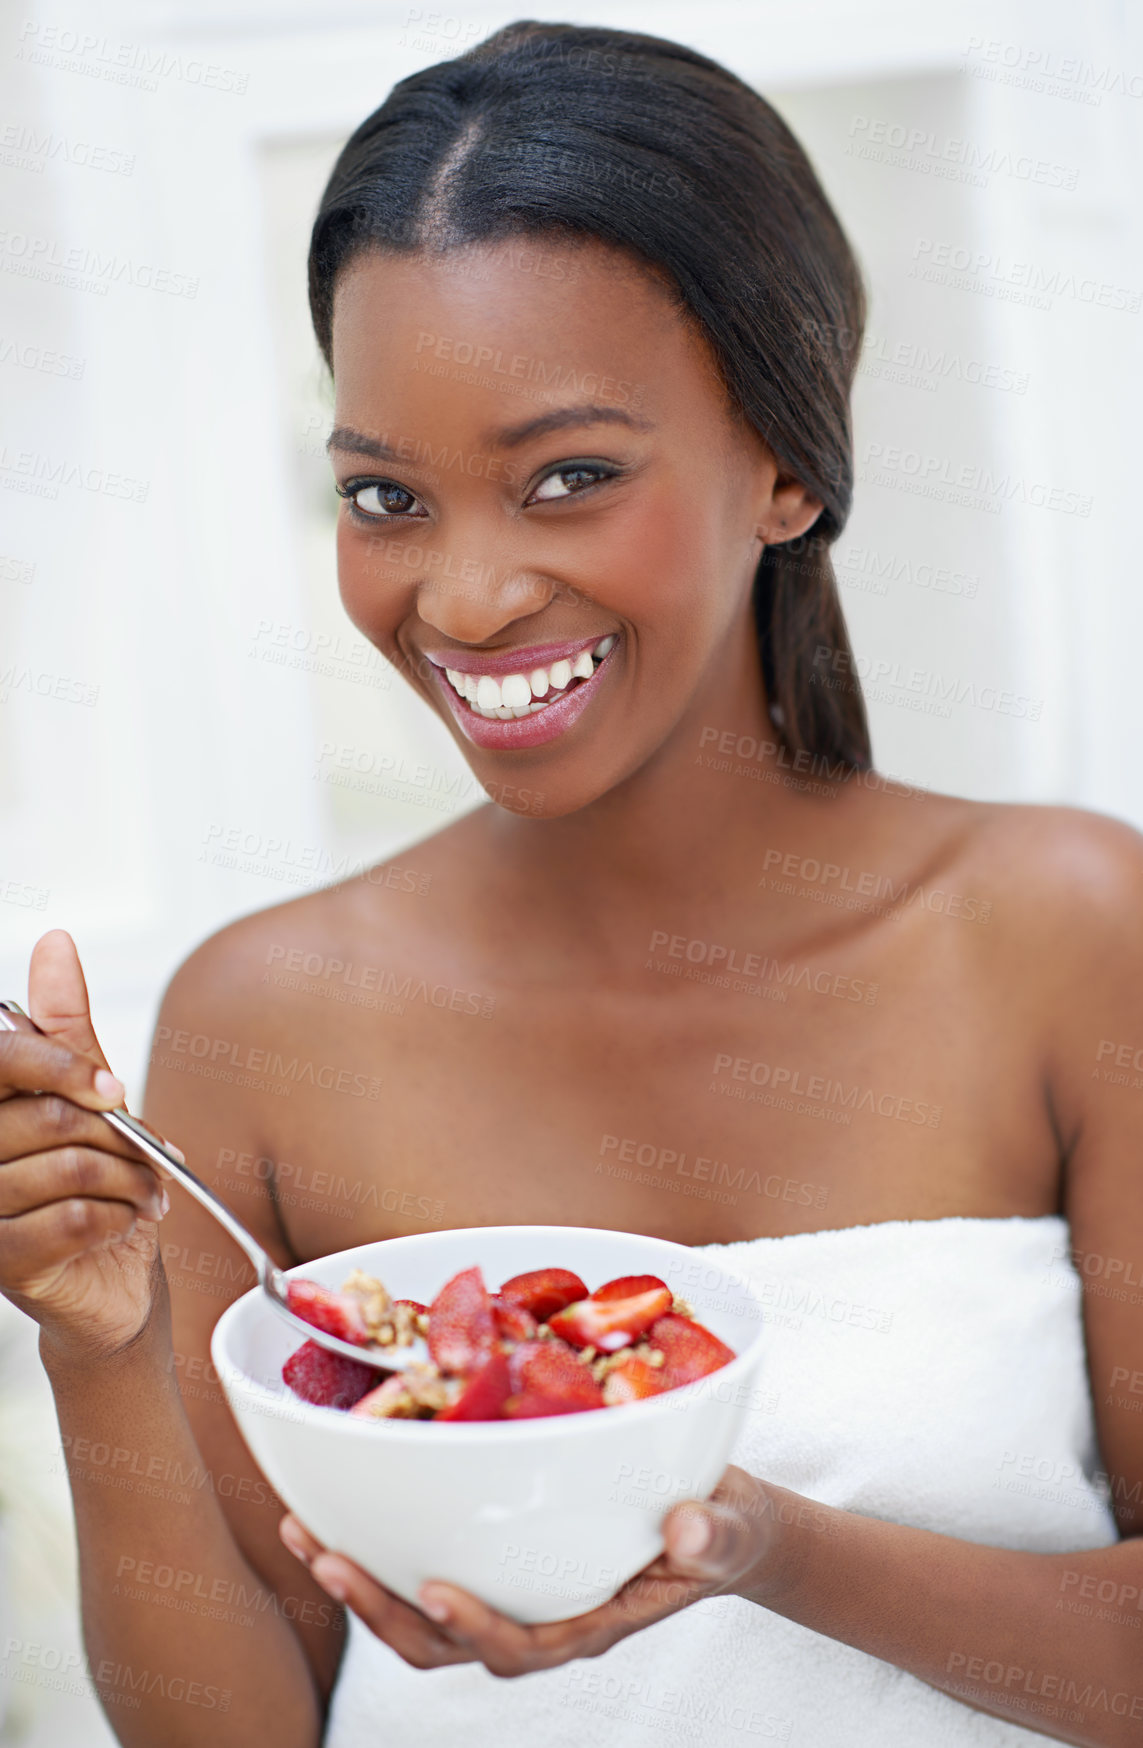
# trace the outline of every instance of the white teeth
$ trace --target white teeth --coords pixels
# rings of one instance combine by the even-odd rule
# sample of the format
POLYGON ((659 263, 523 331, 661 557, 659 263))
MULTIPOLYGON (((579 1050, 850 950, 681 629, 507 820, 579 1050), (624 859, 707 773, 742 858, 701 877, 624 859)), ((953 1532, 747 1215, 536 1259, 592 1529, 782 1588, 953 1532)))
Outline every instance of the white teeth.
POLYGON ((514 708, 526 707, 531 701, 532 695, 528 679, 522 674, 511 674, 504 677, 501 683, 501 690, 503 705, 514 708))
POLYGON ((538 668, 528 674, 520 673, 509 674, 498 680, 490 675, 479 675, 446 668, 446 677, 456 692, 468 702, 475 712, 489 719, 514 719, 543 709, 563 696, 573 679, 591 679, 597 663, 605 658, 617 642, 617 634, 608 634, 592 647, 581 650, 572 662, 563 658, 548 669, 538 668))

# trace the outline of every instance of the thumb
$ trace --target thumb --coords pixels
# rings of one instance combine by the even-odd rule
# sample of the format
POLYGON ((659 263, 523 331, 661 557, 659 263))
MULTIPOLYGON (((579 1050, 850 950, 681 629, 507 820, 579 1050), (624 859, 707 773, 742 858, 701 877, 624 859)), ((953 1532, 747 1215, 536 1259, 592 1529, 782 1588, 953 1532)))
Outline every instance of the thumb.
POLYGON ((104 1068, 110 1068, 92 1025, 88 992, 78 953, 71 936, 63 929, 54 929, 43 935, 33 947, 29 966, 28 997, 30 1016, 43 1032, 104 1068))
POLYGON ((667 1516, 663 1525, 665 1550, 673 1570, 685 1576, 708 1581, 728 1581, 752 1563, 755 1537, 749 1522, 733 1507, 712 1502, 688 1501, 674 1508, 667 1516))

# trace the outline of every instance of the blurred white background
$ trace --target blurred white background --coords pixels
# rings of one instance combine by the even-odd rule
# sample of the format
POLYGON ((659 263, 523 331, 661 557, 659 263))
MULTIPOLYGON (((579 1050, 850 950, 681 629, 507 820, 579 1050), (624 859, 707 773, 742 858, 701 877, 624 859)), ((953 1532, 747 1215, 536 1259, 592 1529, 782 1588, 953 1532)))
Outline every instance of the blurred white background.
MULTIPOLYGON (((340 142, 402 76, 461 51, 513 17, 567 18, 562 4, 420 6, 389 0, 13 0, 0 19, 0 489, 0 992, 24 1000, 28 949, 46 927, 65 925, 80 943, 104 1047, 137 1101, 157 999, 189 948, 226 921, 409 845, 482 798, 444 730, 360 640, 335 596, 332 491, 323 451, 330 399, 307 318, 304 262, 313 209, 340 142), (343 748, 361 769, 348 786, 329 781, 343 748)), ((908 1, 610 0, 573 16, 678 38, 728 64, 776 103, 807 147, 865 265, 871 324, 855 397, 859 490, 837 560, 882 771, 978 798, 1076 802, 1143 824, 1136 677, 1143 627, 1132 518, 1143 322, 1143 40, 1113 3, 908 1)), ((29 1325, 0 1301, 1 1744, 88 1748, 111 1740, 79 1676, 62 1463, 29 1325)))

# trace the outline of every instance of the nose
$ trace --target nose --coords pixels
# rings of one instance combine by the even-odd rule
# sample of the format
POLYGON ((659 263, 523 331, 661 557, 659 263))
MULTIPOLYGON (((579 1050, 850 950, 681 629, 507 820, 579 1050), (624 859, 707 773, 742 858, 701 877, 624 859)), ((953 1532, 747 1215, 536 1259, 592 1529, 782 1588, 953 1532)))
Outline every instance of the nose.
POLYGON ((429 555, 438 560, 417 585, 417 612, 423 622, 457 643, 483 644, 518 620, 544 610, 560 589, 555 579, 523 566, 468 560, 450 564, 451 553, 443 552, 429 555))

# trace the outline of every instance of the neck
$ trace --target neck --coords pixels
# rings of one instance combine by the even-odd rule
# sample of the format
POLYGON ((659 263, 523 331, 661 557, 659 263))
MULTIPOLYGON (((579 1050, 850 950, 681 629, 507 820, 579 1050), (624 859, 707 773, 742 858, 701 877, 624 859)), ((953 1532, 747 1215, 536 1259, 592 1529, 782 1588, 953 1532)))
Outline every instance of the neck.
POLYGON ((833 818, 841 798, 819 780, 806 790, 770 719, 755 637, 742 627, 701 693, 690 702, 667 739, 637 771, 584 808, 556 819, 534 820, 493 810, 490 820, 497 856, 510 871, 510 889, 523 914, 542 912, 546 928, 562 917, 581 951, 595 946, 610 958, 618 942, 629 958, 633 943, 652 931, 683 932, 709 926, 712 914, 748 910, 762 922, 766 903, 758 885, 767 848, 803 846, 825 808, 833 818))

